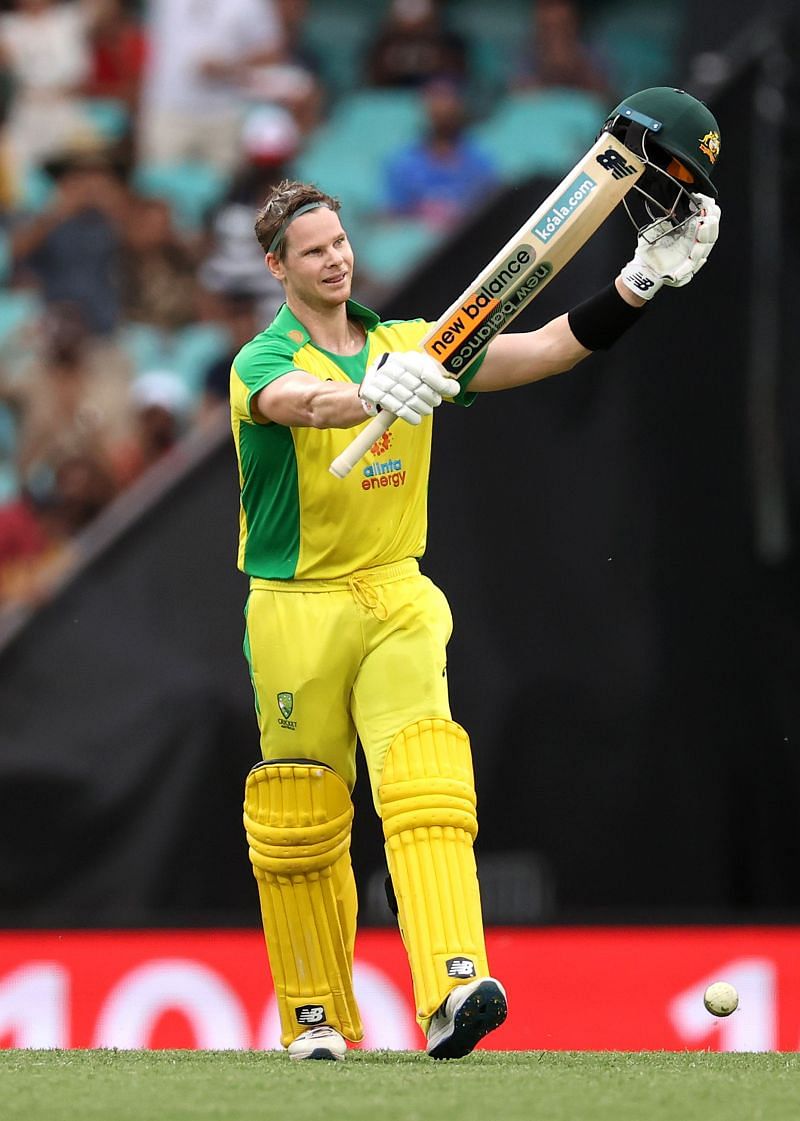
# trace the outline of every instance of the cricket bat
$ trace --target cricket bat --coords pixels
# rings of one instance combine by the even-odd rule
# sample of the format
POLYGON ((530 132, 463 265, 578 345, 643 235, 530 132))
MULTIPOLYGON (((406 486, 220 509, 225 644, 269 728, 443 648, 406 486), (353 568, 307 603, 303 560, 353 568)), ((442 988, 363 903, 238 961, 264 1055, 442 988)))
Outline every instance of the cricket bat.
MULTIPOLYGON (((599 228, 644 171, 644 163, 610 133, 603 134, 467 288, 440 317, 420 343, 420 348, 440 363, 452 378, 460 377, 496 335, 503 331, 522 309, 529 304, 599 228)), ((397 418, 385 410, 372 419, 330 465, 331 474, 343 479, 397 418)))

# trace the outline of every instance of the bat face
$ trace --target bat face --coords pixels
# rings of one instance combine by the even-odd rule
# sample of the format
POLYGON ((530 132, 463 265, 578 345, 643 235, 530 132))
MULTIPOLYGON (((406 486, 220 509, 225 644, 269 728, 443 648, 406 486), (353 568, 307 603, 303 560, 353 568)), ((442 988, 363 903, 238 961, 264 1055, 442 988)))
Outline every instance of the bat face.
MULTIPOLYGON (((493 278, 465 300, 444 326, 438 329, 431 339, 423 343, 423 349, 457 378, 485 347, 526 304, 553 273, 552 263, 544 260, 510 283, 493 278)), ((524 248, 519 255, 534 263, 535 254, 524 248)))
POLYGON ((583 160, 544 202, 476 280, 473 287, 461 296, 422 342, 422 348, 456 378, 463 373, 496 334, 502 331, 568 261, 606 218, 643 171, 644 164, 611 135, 603 134, 583 160))
MULTIPOLYGON (((644 163, 610 133, 601 133, 594 145, 429 331, 419 345, 454 377, 459 378, 484 349, 549 282, 601 225, 645 170, 644 163)), ((331 465, 330 472, 342 479, 395 419, 387 411, 377 416, 357 434, 347 449, 331 465)))

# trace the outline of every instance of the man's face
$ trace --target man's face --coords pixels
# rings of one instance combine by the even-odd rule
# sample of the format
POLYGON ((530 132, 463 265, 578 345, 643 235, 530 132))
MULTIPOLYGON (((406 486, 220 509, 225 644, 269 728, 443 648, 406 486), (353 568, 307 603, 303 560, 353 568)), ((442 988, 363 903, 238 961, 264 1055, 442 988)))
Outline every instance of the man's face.
POLYGON ((285 254, 283 260, 278 260, 273 253, 267 259, 270 270, 285 286, 287 300, 301 301, 312 307, 327 308, 340 305, 350 297, 353 267, 353 253, 337 214, 325 206, 297 217, 288 227, 285 237, 285 254))

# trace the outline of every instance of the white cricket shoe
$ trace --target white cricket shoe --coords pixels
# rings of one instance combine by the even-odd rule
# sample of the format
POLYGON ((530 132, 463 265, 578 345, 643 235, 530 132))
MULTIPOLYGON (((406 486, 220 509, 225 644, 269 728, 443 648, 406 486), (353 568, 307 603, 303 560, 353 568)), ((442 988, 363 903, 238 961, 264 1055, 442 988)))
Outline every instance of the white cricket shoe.
POLYGON ((326 1025, 308 1029, 290 1043, 287 1049, 290 1059, 340 1060, 344 1058, 347 1052, 347 1045, 343 1036, 335 1029, 326 1025))
POLYGON ((482 1038, 503 1023, 507 1015, 507 1000, 505 991, 500 982, 489 976, 452 989, 430 1021, 427 1033, 427 1053, 434 1059, 457 1059, 468 1055, 482 1038))

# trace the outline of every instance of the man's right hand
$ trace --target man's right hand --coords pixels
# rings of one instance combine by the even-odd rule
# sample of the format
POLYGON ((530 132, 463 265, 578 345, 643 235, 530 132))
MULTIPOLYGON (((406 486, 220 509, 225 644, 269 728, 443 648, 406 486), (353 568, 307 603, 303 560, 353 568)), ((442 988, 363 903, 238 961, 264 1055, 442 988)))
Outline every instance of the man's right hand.
POLYGON ((448 376, 437 362, 422 351, 384 353, 379 360, 369 367, 359 389, 359 395, 367 412, 374 416, 379 409, 386 410, 414 425, 419 424, 424 416, 431 414, 434 408, 441 404, 443 397, 454 397, 459 391, 459 383, 448 376))

